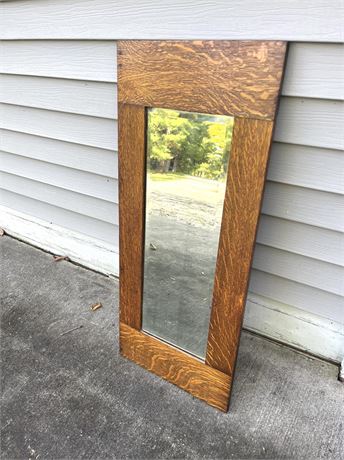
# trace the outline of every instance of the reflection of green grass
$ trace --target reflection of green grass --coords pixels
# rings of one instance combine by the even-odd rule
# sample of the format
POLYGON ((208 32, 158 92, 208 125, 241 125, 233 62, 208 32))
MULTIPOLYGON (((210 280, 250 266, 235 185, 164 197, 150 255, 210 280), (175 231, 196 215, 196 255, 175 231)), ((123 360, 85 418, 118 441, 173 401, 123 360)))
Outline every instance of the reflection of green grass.
POLYGON ((173 172, 165 173, 153 172, 149 171, 149 176, 152 181, 165 181, 163 182, 182 179, 186 179, 188 176, 182 173, 171 173, 173 172))
POLYGON ((148 171, 148 175, 150 180, 156 182, 170 182, 176 180, 194 180, 207 182, 211 182, 215 184, 225 183, 226 179, 226 176, 216 179, 211 179, 200 176, 195 176, 179 172, 173 172, 163 173, 152 171, 148 171))

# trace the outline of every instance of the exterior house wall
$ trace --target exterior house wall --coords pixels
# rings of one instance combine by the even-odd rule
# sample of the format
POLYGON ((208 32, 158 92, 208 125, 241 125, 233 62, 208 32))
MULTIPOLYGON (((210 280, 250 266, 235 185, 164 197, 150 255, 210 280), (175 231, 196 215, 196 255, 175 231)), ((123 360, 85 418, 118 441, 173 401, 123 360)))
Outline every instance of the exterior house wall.
POLYGON ((303 0, 297 2, 277 1, 272 9, 268 0, 232 2, 219 1, 217 5, 207 1, 169 1, 147 0, 119 2, 113 0, 41 1, 28 0, 6 2, 1 5, 3 20, 0 67, 1 136, 0 143, 0 223, 9 233, 52 252, 66 254, 74 260, 109 274, 118 275, 118 236, 116 38, 223 39, 283 39, 291 41, 271 157, 252 271, 245 322, 247 328, 338 362, 344 357, 343 257, 343 161, 344 135, 343 88, 344 60, 340 22, 341 6, 318 0, 311 4, 303 0))

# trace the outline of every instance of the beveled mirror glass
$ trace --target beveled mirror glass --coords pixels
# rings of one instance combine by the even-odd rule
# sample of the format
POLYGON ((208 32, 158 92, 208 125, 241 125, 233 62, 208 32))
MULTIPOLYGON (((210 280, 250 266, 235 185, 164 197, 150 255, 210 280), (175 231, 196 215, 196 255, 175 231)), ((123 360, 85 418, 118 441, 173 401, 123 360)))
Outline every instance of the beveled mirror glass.
POLYGON ((226 182, 226 176, 234 121, 233 117, 204 114, 157 108, 147 110, 146 197, 145 243, 142 329, 147 332, 201 358, 205 358, 216 261, 226 182))

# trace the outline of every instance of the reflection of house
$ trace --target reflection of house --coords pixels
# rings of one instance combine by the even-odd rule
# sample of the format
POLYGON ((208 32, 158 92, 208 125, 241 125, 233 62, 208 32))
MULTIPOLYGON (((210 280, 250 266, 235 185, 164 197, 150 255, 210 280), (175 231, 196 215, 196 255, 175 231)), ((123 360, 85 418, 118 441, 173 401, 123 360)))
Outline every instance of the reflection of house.
POLYGON ((278 7, 271 8, 271 2, 264 1, 249 8, 241 2, 192 0, 183 5, 155 0, 128 3, 111 0, 39 1, 28 0, 2 3, 2 76, 1 91, 2 111, 1 168, 2 172, 0 199, 3 206, 0 223, 10 233, 56 253, 66 253, 70 258, 107 273, 118 273, 118 241, 116 62, 116 40, 120 38, 149 39, 283 39, 291 42, 268 177, 252 274, 246 319, 246 327, 339 362, 343 356, 343 311, 341 283, 343 255, 341 241, 342 215, 339 211, 343 149, 343 118, 342 103, 343 95, 340 2, 334 1, 330 7, 320 0, 291 2, 278 0, 278 7))

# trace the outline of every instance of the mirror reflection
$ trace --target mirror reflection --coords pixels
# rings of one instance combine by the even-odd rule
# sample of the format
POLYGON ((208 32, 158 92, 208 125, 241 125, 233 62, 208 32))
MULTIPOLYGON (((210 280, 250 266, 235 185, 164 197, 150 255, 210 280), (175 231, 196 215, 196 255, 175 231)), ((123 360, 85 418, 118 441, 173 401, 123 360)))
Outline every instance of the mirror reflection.
POLYGON ((147 138, 146 217, 143 300, 143 330, 203 359, 205 355, 210 315, 215 268, 226 182, 227 169, 234 121, 233 117, 184 112, 174 110, 156 108, 148 110, 147 138))

